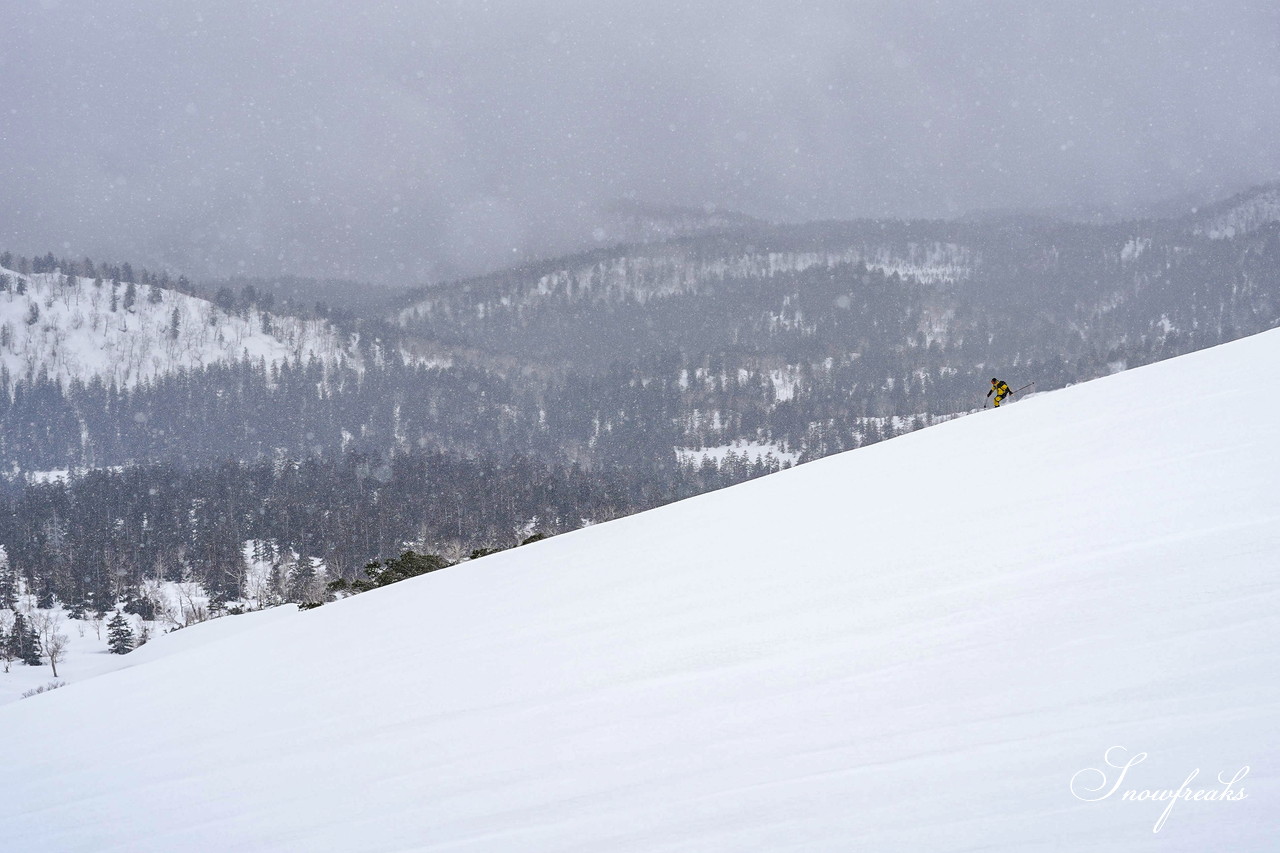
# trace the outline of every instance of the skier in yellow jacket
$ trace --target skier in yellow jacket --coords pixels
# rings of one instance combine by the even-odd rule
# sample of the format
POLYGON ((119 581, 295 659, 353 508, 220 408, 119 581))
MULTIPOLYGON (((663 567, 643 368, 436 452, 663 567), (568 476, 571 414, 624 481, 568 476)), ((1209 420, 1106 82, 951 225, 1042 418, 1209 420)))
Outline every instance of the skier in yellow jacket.
POLYGON ((992 377, 991 384, 992 386, 986 397, 991 397, 994 393, 994 407, 999 407, 1002 401, 1008 396, 1014 393, 1004 381, 992 377))

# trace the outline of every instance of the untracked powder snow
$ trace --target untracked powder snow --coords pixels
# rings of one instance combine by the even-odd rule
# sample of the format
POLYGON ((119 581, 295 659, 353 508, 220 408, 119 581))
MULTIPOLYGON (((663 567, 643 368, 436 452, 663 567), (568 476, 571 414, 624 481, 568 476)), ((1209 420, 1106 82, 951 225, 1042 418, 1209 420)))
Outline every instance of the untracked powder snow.
POLYGON ((1162 851, 1274 851, 1280 834, 1280 579, 1280 330, 1022 401, 672 505, 585 529, 251 627, 0 708, 0 845, 11 851, 611 851, 1162 851))

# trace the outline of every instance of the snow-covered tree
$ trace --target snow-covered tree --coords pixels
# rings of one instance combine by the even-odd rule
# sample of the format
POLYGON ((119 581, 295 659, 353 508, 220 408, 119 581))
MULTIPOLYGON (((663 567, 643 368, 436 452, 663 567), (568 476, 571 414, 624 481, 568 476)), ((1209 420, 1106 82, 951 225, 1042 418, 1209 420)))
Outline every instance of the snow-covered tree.
POLYGON ((14 571, 10 565, 4 548, 0 545, 0 610, 15 610, 17 605, 17 580, 14 571))
POLYGON ((12 627, 9 632, 8 645, 13 658, 20 660, 28 666, 39 666, 41 662, 39 644, 39 639, 34 629, 22 612, 18 611, 14 614, 12 627))
POLYGON ((313 558, 304 555, 299 557, 290 575, 286 600, 292 603, 303 603, 316 600, 320 593, 315 564, 313 558))
POLYGON ((54 677, 57 678, 57 664, 64 659, 69 637, 60 630, 62 622, 61 614, 56 611, 50 611, 38 610, 32 614, 31 622, 33 630, 38 634, 40 650, 50 663, 54 677))
POLYGON ((11 642, 11 637, 14 621, 14 613, 7 609, 0 609, 0 663, 3 663, 3 672, 9 673, 13 660, 17 659, 16 649, 11 642))
POLYGON ((114 654, 126 654, 135 647, 135 636, 129 620, 118 610, 108 624, 108 641, 109 651, 114 654))

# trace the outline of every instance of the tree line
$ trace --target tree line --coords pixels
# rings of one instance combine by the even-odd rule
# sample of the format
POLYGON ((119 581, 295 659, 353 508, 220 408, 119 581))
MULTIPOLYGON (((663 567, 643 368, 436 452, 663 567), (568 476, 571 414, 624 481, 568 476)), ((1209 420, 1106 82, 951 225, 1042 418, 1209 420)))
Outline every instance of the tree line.
POLYGON ((69 479, 18 486, 0 504, 0 538, 12 568, 43 609, 62 602, 73 613, 109 611, 122 603, 150 619, 144 592, 153 581, 198 582, 215 603, 238 600, 247 590, 249 558, 245 546, 266 549, 265 559, 290 563, 282 584, 297 580, 295 555, 323 563, 330 578, 352 578, 371 561, 409 549, 442 555, 454 562, 476 551, 517 545, 532 535, 552 535, 628 514, 778 470, 781 464, 761 459, 729 466, 671 466, 658 470, 591 470, 518 456, 468 459, 434 450, 384 456, 350 453, 333 458, 252 462, 227 461, 205 466, 142 465, 91 470, 69 479))

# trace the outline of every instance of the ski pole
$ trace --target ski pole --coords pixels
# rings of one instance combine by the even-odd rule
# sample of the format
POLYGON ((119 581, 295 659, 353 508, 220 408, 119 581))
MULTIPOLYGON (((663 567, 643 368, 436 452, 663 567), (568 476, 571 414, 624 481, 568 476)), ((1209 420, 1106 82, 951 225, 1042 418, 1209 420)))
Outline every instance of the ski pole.
POLYGON ((1010 393, 1016 394, 1027 388, 1035 385, 1034 381, 1027 384, 1010 393))

